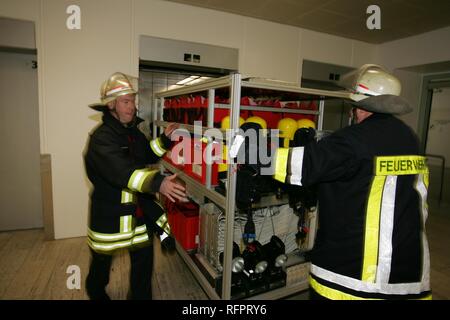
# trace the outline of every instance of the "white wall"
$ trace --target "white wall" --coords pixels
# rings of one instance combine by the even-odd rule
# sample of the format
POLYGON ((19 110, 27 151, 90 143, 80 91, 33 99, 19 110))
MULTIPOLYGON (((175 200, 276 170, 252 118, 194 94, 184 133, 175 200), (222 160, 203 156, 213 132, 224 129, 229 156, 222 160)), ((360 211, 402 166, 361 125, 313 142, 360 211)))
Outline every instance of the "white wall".
POLYGON ((376 61, 394 72, 398 76, 402 83, 402 96, 407 99, 413 109, 412 113, 400 117, 417 132, 421 119, 418 118, 420 103, 423 78, 424 74, 400 70, 401 68, 417 66, 440 62, 450 61, 450 26, 430 32, 390 42, 380 45, 376 51, 376 61))
POLYGON ((303 59, 351 67, 358 67, 367 63, 376 63, 378 58, 376 52, 377 46, 359 41, 354 40, 321 33, 309 30, 302 29, 301 48, 301 56, 303 59))
POLYGON ((30 21, 28 21, 0 18, 0 46, 29 49, 35 49, 36 45, 34 23, 30 21))
POLYGON ((427 64, 432 63, 446 61, 450 61, 450 27, 447 27, 415 36, 393 41, 380 45, 377 53, 379 62, 386 66, 387 68, 394 69, 427 64))
POLYGON ((402 70, 395 70, 394 73, 398 78, 402 85, 402 91, 401 96, 407 100, 412 108, 412 112, 404 115, 399 116, 399 118, 412 128, 418 134, 419 118, 419 102, 421 97, 423 77, 420 73, 413 72, 402 70))
POLYGON ((82 19, 81 30, 68 30, 65 25, 67 17, 66 7, 74 1, 47 0, 43 2, 43 24, 44 50, 42 68, 45 99, 44 104, 46 127, 46 152, 52 155, 52 167, 54 210, 54 229, 56 238, 72 237, 86 234, 89 186, 86 182, 82 154, 90 130, 97 124, 98 117, 91 118, 96 112, 89 109, 88 104, 99 100, 99 86, 113 71, 120 70, 127 73, 131 73, 131 46, 130 1, 118 0, 96 1, 79 1, 82 19))

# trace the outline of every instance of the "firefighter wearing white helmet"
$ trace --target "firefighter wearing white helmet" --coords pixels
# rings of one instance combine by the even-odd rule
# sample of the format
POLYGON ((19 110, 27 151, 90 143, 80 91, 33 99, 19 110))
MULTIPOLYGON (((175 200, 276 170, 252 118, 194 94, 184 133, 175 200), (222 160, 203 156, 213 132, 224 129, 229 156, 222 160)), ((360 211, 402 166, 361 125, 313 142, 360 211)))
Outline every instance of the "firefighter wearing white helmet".
POLYGON ((142 119, 137 118, 135 105, 136 91, 131 82, 131 77, 121 73, 114 73, 102 84, 100 92, 101 102, 89 106, 103 113, 102 123, 90 136, 84 158, 87 175, 93 186, 91 197, 90 215, 88 231, 88 244, 91 250, 92 258, 86 282, 87 295, 92 299, 109 299, 105 289, 108 284, 112 255, 120 249, 126 248, 130 250, 131 265, 130 288, 130 299, 151 299, 151 283, 153 259, 152 237, 154 232, 161 235, 161 243, 166 249, 174 244, 170 234, 170 227, 163 209, 157 202, 155 193, 158 192, 172 200, 185 200, 185 188, 175 181, 176 175, 166 177, 160 174, 158 170, 152 170, 148 166, 158 161, 170 146, 170 135, 177 126, 169 125, 161 136, 149 142, 136 126, 142 119))
POLYGON ((372 64, 366 64, 360 68, 343 76, 340 85, 351 92, 350 97, 353 101, 353 105, 359 108, 370 112, 401 115, 412 111, 407 101, 400 97, 401 89, 401 83, 396 77, 380 66, 372 64))
POLYGON ((424 227, 427 215, 428 170, 425 157, 420 154, 417 137, 412 130, 393 115, 406 113, 410 109, 406 101, 399 97, 401 86, 397 78, 380 66, 366 65, 345 77, 355 109, 356 123, 335 132, 318 141, 314 139, 304 146, 277 149, 274 157, 275 179, 285 183, 307 187, 318 186, 319 227, 311 255, 310 282, 312 299, 362 300, 367 299, 431 299, 429 250, 424 227))

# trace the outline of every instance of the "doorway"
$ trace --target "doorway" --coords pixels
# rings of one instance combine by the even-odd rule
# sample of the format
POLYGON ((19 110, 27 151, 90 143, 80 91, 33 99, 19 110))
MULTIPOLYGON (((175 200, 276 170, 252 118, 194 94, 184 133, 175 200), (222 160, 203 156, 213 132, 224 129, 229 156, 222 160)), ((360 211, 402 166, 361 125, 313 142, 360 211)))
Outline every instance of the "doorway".
POLYGON ((0 95, 2 99, 0 106, 0 141, 2 148, 2 156, 0 162, 0 175, 2 179, 2 186, 0 196, 0 231, 43 228, 42 197, 40 170, 40 159, 38 85, 36 58, 36 53, 30 53, 26 50, 2 49, 0 53, 0 95))
POLYGON ((154 101, 153 100, 153 95, 158 92, 190 85, 212 78, 216 78, 230 74, 232 70, 219 69, 203 67, 194 67, 178 64, 144 61, 141 60, 139 68, 139 86, 138 116, 145 120, 140 126, 141 131, 149 138, 151 137, 150 124, 154 101))
POLYGON ((425 151, 428 158, 428 162, 430 174, 429 198, 433 201, 437 201, 439 205, 450 203, 450 147, 448 143, 448 138, 450 135, 450 82, 447 87, 445 83, 440 82, 438 86, 431 85, 429 89, 430 99, 430 108, 425 151))
MULTIPOLYGON (((321 90, 334 91, 339 91, 346 90, 345 88, 341 87, 339 81, 345 74, 354 70, 354 68, 315 61, 307 60, 303 60, 301 82, 301 86, 305 88, 309 88, 321 90)), ((349 125, 349 113, 353 106, 341 99, 328 99, 323 102, 324 104, 323 131, 335 131, 349 125)))

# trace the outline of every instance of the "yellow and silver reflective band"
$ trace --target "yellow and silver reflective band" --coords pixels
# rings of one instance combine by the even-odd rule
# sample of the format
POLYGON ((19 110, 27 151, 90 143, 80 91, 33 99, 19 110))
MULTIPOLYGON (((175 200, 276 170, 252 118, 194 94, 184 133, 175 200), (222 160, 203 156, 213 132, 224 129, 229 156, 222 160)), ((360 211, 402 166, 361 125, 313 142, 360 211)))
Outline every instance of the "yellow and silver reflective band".
POLYGON ((120 219, 120 233, 125 233, 129 232, 133 229, 132 227, 133 217, 130 215, 126 215, 128 216, 121 216, 120 219))
POLYGON ((288 182, 295 185, 302 186, 302 181, 301 183, 302 177, 303 160, 304 154, 304 147, 297 147, 290 149, 291 154, 290 157, 290 164, 288 164, 288 171, 290 174, 288 177, 288 182))
POLYGON ((309 275, 309 281, 310 285, 314 290, 315 291, 322 296, 332 300, 382 300, 380 299, 367 299, 352 295, 323 285, 318 282, 313 278, 309 275))
POLYGON ((422 156, 417 156, 412 155, 408 156, 384 156, 376 157, 375 166, 375 176, 400 175, 407 175, 424 174, 428 174, 428 168, 426 162, 426 158, 422 156))
POLYGON ((167 150, 162 146, 161 140, 158 136, 158 138, 154 139, 150 142, 150 146, 153 151, 157 156, 162 157, 167 150))
POLYGON ((159 237, 161 242, 166 238, 170 236, 168 234, 164 232, 165 233, 162 233, 159 237))
POLYGON ((126 189, 122 189, 121 196, 121 202, 122 204, 131 203, 137 203, 137 197, 135 193, 130 190, 126 189))
POLYGON ((122 216, 120 220, 120 232, 118 233, 110 234, 95 232, 88 228, 88 245, 95 251, 110 253, 117 249, 129 247, 138 244, 142 244, 149 240, 146 227, 145 225, 141 225, 135 228, 134 227, 134 217, 130 215, 122 216))
POLYGON ((274 178, 279 181, 283 183, 287 182, 286 181, 287 171, 287 166, 289 154, 289 149, 287 148, 279 148, 276 150, 275 157, 275 174, 274 178))
POLYGON ((428 185, 429 183, 428 174, 419 174, 415 182, 414 186, 420 197, 421 206, 422 222, 421 220, 422 226, 421 230, 422 248, 422 282, 430 283, 430 255, 428 243, 425 230, 425 223, 427 219, 428 215, 427 194, 428 185))
POLYGON ((133 230, 126 232, 115 233, 111 234, 101 233, 93 231, 89 228, 88 229, 88 235, 90 239, 101 242, 114 242, 126 239, 129 239, 133 237, 147 232, 145 224, 137 227, 133 230))
POLYGON ((286 183, 302 186, 302 174, 304 151, 304 147, 296 147, 294 148, 280 148, 276 150, 275 159, 275 179, 281 182, 286 183))
POLYGON ((364 252, 362 275, 362 281, 375 282, 375 279, 377 270, 378 245, 379 241, 380 215, 384 185, 386 180, 386 176, 375 176, 372 182, 368 202, 366 216, 364 252))
MULTIPOLYGON (((364 298, 349 294, 323 285, 318 282, 310 276, 309 279, 310 285, 314 290, 315 291, 322 296, 332 300, 382 300, 384 299, 378 298, 364 298)), ((430 300, 432 299, 432 295, 430 294, 425 297, 421 298, 418 299, 420 300, 430 300)))
POLYGON ((169 235, 170 235, 171 229, 170 231, 170 226, 168 222, 167 214, 165 213, 161 215, 156 222, 157 226, 159 226, 163 231, 169 235))
POLYGON ((133 172, 128 182, 128 188, 132 191, 143 192, 142 187, 145 180, 152 177, 152 176, 156 174, 157 170, 151 170, 147 168, 143 169, 138 169, 133 172))
MULTIPOLYGON (((363 281, 382 283, 387 283, 389 280, 392 262, 392 237, 394 225, 394 216, 396 193, 397 175, 413 174, 417 174, 421 177, 428 176, 425 158, 420 156, 376 157, 376 172, 382 174, 379 176, 375 176, 372 183, 369 195, 366 216, 365 238, 362 277, 363 281), (392 175, 386 175, 386 172, 395 173, 392 175)), ((423 244, 424 261, 428 266, 423 266, 423 275, 425 278, 429 274, 429 253, 425 234, 422 234, 423 244)), ((421 196, 423 217, 424 221, 426 220, 426 186, 420 183, 421 187, 416 188, 421 196)))
POLYGON ((88 244, 94 251, 107 252, 111 252, 118 249, 125 248, 135 245, 142 244, 150 240, 147 233, 143 233, 145 234, 133 236, 135 237, 123 241, 109 242, 111 243, 105 242, 101 243, 101 242, 94 241, 89 238, 88 239, 88 244))
POLYGON ((379 247, 377 268, 376 281, 378 283, 388 283, 389 281, 392 263, 392 254, 393 252, 392 241, 394 225, 394 215, 396 194, 397 182, 398 176, 387 176, 384 186, 382 198, 380 217, 379 247))
MULTIPOLYGON (((426 291, 430 291, 430 286, 429 282, 401 283, 376 283, 368 282, 346 276, 324 269, 313 264, 311 264, 310 272, 315 276, 324 280, 349 289, 366 293, 370 293, 392 295, 420 294, 426 291)), ((320 291, 316 291, 327 298, 330 293, 322 291, 322 294, 320 291)))

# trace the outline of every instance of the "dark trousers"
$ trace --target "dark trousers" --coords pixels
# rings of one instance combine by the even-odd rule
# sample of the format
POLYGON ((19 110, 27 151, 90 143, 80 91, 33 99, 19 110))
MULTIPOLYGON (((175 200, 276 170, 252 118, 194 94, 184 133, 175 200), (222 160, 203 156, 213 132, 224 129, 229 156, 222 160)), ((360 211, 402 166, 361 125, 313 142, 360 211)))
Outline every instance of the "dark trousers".
MULTIPOLYGON (((135 300, 151 300, 152 296, 151 281, 153 265, 153 244, 149 245, 149 246, 135 250, 129 250, 131 266, 130 275, 130 287, 129 298, 135 300)), ((105 300, 109 299, 106 293, 105 289, 109 282, 109 278, 112 261, 113 256, 97 253, 91 250, 92 257, 89 272, 86 281, 86 288, 88 296, 92 300, 105 300)))

